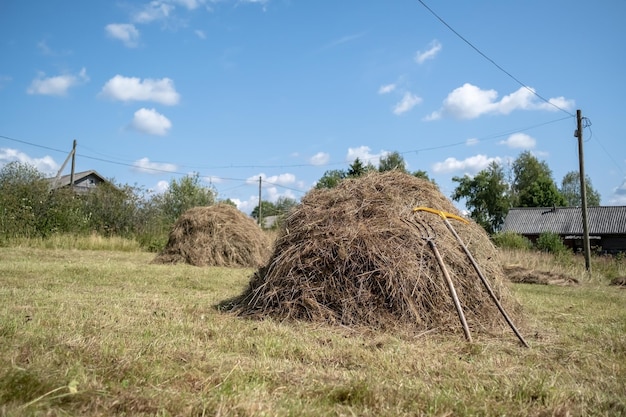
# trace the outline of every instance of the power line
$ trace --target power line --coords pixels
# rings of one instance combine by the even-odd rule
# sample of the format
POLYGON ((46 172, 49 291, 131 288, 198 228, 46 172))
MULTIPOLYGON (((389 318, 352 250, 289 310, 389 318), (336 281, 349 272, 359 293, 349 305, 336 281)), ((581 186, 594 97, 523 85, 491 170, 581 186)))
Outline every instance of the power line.
POLYGON ((458 32, 428 6, 427 6, 423 0, 418 0, 427 10, 458 37, 462 40, 484 58, 509 77, 515 81, 524 88, 546 103, 571 116, 575 118, 574 114, 562 108, 539 94, 533 89, 528 86, 498 64, 470 42, 458 32))

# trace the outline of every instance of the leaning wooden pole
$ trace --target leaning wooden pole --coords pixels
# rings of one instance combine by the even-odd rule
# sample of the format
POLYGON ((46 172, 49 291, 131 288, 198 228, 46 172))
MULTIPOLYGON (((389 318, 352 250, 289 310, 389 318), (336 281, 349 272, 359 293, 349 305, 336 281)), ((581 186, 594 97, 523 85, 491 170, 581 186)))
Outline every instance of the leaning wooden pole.
POLYGON ((430 237, 427 241, 431 248, 436 258, 443 273, 456 309, 463 328, 464 333, 466 338, 469 342, 472 342, 471 334, 464 314, 459 300, 453 283, 442 258, 440 254, 434 241, 430 237))
POLYGON ((470 223, 465 219, 456 215, 427 207, 415 207, 412 211, 424 211, 439 215, 443 220, 447 228, 454 236, 468 257, 484 285, 488 293, 511 328, 525 347, 530 347, 519 332, 495 295, 488 281, 482 272, 471 253, 461 238, 448 220, 448 216, 465 223, 470 223))
POLYGON ((447 227, 454 236, 468 257, 492 299, 511 328, 525 347, 530 347, 524 339, 512 321, 495 295, 488 281, 482 272, 474 258, 469 250, 448 220, 442 216, 447 227))

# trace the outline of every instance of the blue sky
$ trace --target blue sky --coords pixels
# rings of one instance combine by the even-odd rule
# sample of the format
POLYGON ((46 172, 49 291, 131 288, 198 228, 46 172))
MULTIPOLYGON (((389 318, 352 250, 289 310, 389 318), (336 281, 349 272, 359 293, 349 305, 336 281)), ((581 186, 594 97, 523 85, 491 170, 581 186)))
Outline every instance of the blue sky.
POLYGON ((197 172, 205 184, 215 188, 220 199, 230 198, 247 214, 258 204, 258 177, 262 178, 262 199, 273 201, 282 196, 300 199, 328 169, 346 169, 356 157, 376 165, 387 152, 400 151, 411 171, 426 170, 448 197, 456 186, 451 177, 474 174, 494 160, 506 164, 527 150, 549 165, 559 186, 565 173, 578 169, 575 110, 580 109, 591 125, 584 129, 585 170, 606 205, 626 205, 626 142, 622 98, 626 96, 626 24, 626 2, 617 0, 593 2, 570 0, 484 1, 398 0, 393 1, 197 0, 114 1, 108 0, 1 0, 0 13, 0 166, 15 160, 31 163, 47 175, 55 175, 77 140, 76 172, 94 169, 117 183, 135 185, 159 193, 171 180, 197 172))

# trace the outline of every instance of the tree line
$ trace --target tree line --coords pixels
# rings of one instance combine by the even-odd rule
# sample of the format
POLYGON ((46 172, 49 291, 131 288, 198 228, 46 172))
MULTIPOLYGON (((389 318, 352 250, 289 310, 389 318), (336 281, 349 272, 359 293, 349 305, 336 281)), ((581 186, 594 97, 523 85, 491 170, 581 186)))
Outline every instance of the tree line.
MULTIPOLYGON (((231 200, 219 200, 216 189, 202 185, 198 173, 170 181, 168 189, 163 193, 154 193, 138 187, 116 184, 112 181, 98 185, 95 190, 79 195, 69 187, 51 189, 51 181, 31 165, 11 161, 0 169, 0 243, 13 238, 44 238, 55 233, 87 234, 96 233, 105 236, 117 236, 135 239, 147 249, 156 251, 165 247, 170 229, 181 214, 192 207, 213 205, 218 202, 234 204, 231 200)), ((466 175, 451 178, 457 185, 450 198, 465 205, 469 216, 490 233, 498 232, 510 207, 581 206, 581 199, 579 175, 576 171, 568 172, 558 187, 546 162, 540 161, 528 151, 521 153, 510 165, 494 162, 474 176, 466 175)), ((358 177, 367 173, 397 170, 434 182, 424 170, 409 171, 401 154, 392 151, 380 159, 378 166, 356 159, 345 170, 339 169, 326 171, 315 185, 316 189, 333 188, 345 179, 358 177)), ((297 203, 294 199, 283 197, 274 202, 263 201, 253 209, 251 216, 258 220, 270 216, 279 216, 274 228, 297 203)), ((600 205, 600 196, 587 176, 586 186, 588 206, 600 205)))
MULTIPOLYGON (((580 177, 577 171, 568 172, 563 178, 560 187, 556 184, 551 170, 545 161, 539 161, 530 151, 524 151, 508 166, 494 161, 486 168, 474 175, 455 176, 451 179, 457 184, 450 198, 455 201, 464 203, 470 217, 484 228, 490 234, 497 232, 501 227, 510 208, 515 207, 527 207, 580 206, 582 202, 580 187, 580 177)), ((372 171, 382 172, 395 169, 408 173, 404 159, 398 152, 393 152, 380 159, 378 168, 370 164, 363 164, 358 158, 345 170, 327 170, 317 184, 316 188, 332 188, 345 178, 357 177, 372 171)), ((588 206, 600 206, 600 195, 593 187, 590 178, 586 175, 586 197, 588 206)), ((431 180, 425 170, 411 172, 414 176, 431 180)))

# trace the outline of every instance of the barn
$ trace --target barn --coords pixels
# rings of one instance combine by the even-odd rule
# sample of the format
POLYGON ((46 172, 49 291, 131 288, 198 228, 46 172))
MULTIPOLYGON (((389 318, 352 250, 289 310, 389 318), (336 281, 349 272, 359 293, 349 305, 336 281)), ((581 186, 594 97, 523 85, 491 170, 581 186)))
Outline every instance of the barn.
MULTIPOLYGON (((95 188, 99 184, 109 182, 95 170, 90 170, 88 171, 74 173, 73 178, 73 189, 76 193, 81 194, 85 193, 95 188)), ((48 179, 49 180, 53 189, 69 186, 71 181, 71 175, 66 175, 48 179)))
MULTIPOLYGON (((576 251, 583 251, 583 234, 582 207, 534 207, 530 208, 513 208, 508 211, 501 232, 514 232, 524 236, 535 242, 541 233, 550 232, 558 234, 561 238, 565 245, 576 251)), ((626 252, 626 206, 594 206, 587 208, 588 227, 591 247, 599 252, 612 254, 626 252)))

